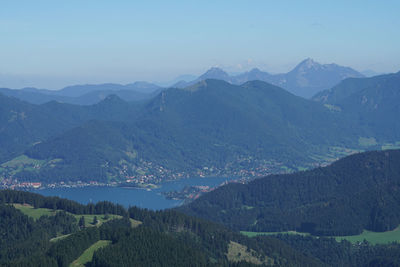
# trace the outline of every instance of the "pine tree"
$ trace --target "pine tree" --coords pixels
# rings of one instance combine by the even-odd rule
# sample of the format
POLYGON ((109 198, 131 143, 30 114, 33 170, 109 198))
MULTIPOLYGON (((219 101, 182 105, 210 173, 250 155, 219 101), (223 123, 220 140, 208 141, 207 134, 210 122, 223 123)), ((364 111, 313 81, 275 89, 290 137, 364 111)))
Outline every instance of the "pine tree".
POLYGON ((99 222, 98 221, 97 216, 94 216, 92 224, 95 225, 99 222))
POLYGON ((85 220, 84 216, 82 216, 79 221, 79 224, 78 224, 80 228, 85 228, 85 220))

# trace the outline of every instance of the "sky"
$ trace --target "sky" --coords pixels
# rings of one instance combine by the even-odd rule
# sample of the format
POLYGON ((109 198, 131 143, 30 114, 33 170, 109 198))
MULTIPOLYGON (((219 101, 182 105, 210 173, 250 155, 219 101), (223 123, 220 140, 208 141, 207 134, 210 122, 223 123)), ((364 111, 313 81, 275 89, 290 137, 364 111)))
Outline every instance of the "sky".
POLYGON ((370 69, 381 73, 396 72, 400 70, 400 0, 373 1, 369 0, 336 1, 324 0, 283 1, 232 0, 172 1, 72 0, 64 1, 0 0, 0 87, 15 88, 29 86, 52 89, 56 89, 73 84, 114 82, 123 84, 141 80, 156 82, 170 81, 182 74, 199 75, 211 67, 218 66, 231 73, 246 71, 254 67, 273 73, 287 72, 304 59, 309 57, 320 63, 336 63, 362 71, 370 69))

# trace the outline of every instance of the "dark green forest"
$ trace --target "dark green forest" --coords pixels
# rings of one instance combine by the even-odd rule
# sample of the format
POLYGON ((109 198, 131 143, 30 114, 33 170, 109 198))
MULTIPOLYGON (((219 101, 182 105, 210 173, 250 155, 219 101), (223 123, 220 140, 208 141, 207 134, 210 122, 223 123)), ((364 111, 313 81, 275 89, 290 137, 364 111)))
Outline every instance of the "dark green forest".
POLYGON ((226 228, 221 225, 186 215, 175 210, 153 211, 132 207, 127 210, 108 202, 104 202, 93 205, 84 205, 68 200, 51 197, 44 197, 30 192, 3 190, 0 193, 0 212, 2 220, 0 222, 0 266, 67 266, 81 255, 85 249, 100 240, 111 240, 110 245, 95 251, 92 261, 86 266, 256 266, 249 262, 242 261, 234 262, 227 259, 228 246, 232 241, 242 245, 255 257, 261 260, 268 259, 263 265, 289 266, 397 266, 399 262, 400 248, 399 244, 381 245, 371 245, 366 242, 354 245, 345 241, 337 242, 333 239, 295 236, 291 235, 279 235, 275 237, 262 236, 250 238, 226 228), (86 212, 97 214, 104 212, 111 214, 123 214, 122 218, 109 221, 97 227, 79 228, 76 220, 71 214, 86 212), (22 203, 44 207, 52 206, 57 212, 52 216, 43 216, 36 220, 27 217, 9 203, 22 203), (132 228, 129 218, 142 221, 140 226, 132 228), (51 242, 50 239, 61 234, 70 234, 64 238, 51 242))
POLYGON ((385 151, 374 151, 356 154, 339 160, 329 166, 291 174, 279 175, 272 175, 254 180, 247 184, 231 184, 219 188, 203 196, 186 206, 178 209, 184 212, 222 223, 233 229, 261 232, 274 232, 292 230, 310 233, 314 235, 352 235, 359 234, 365 229, 373 231, 387 231, 396 228, 400 223, 400 197, 398 193, 400 186, 400 150, 389 150, 385 151))
POLYGON ((261 248, 253 239, 231 231, 219 225, 182 214, 172 210, 154 212, 133 207, 128 210, 123 209, 119 206, 110 203, 102 202, 95 205, 82 205, 72 201, 53 197, 45 197, 28 192, 4 190, 0 192, 2 220, 0 226, 1 235, 5 237, 0 245, 0 264, 7 266, 67 266, 92 244, 99 240, 111 240, 112 244, 96 252, 90 266, 121 266, 122 262, 129 265, 164 266, 253 266, 247 263, 230 263, 226 257, 229 241, 236 241, 254 250, 259 257, 269 256, 278 264, 310 264, 318 267, 318 260, 304 256, 281 241, 270 237, 261 248), (105 223, 98 227, 91 227, 79 229, 77 222, 69 213, 78 214, 87 212, 98 214, 105 212, 111 214, 124 214, 123 218, 105 223), (8 203, 22 203, 44 207, 53 206, 54 210, 59 210, 55 216, 44 216, 35 221, 13 207, 8 203), (138 228, 132 228, 128 218, 132 218, 143 222, 138 228), (55 242, 48 241, 59 234, 71 234, 66 237, 55 242))

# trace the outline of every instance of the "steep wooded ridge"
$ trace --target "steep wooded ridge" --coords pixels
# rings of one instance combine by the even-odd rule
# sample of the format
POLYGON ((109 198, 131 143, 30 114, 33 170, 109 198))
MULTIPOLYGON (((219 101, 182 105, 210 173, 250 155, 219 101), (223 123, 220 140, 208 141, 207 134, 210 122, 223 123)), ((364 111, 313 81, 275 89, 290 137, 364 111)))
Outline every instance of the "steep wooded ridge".
POLYGON ((210 175, 238 175, 239 171, 261 167, 270 171, 279 171, 282 165, 292 168, 300 166, 311 166, 319 156, 329 154, 331 147, 354 147, 358 145, 359 132, 356 125, 342 119, 338 113, 332 111, 321 104, 295 96, 280 88, 261 81, 254 81, 238 86, 219 80, 206 80, 184 89, 171 88, 162 92, 152 99, 144 103, 128 103, 115 96, 108 96, 103 102, 90 106, 79 106, 51 102, 41 105, 33 105, 3 96, 1 101, 7 104, 2 106, 3 142, 11 144, 18 142, 15 138, 21 135, 25 140, 16 146, 8 146, 15 151, 2 150, 3 158, 1 166, 4 176, 16 178, 20 180, 53 182, 62 181, 101 181, 122 180, 126 177, 144 174, 165 178, 181 173, 188 175, 198 175, 200 171, 210 175), (23 153, 23 158, 12 158, 23 153), (23 126, 18 132, 13 128, 23 126), (30 110, 37 111, 38 115, 30 110))
POLYGON ((367 131, 373 136, 379 139, 394 140, 398 141, 400 136, 400 120, 397 119, 400 113, 400 78, 400 72, 396 72, 398 73, 377 76, 369 78, 355 79, 347 79, 331 89, 319 93, 313 97, 314 100, 325 104, 332 105, 335 109, 340 109, 344 116, 348 117, 367 131))
POLYGON ((8 97, 0 94, 0 162, 3 162, 19 154, 28 148, 51 137, 61 134, 88 121, 98 119, 116 121, 133 118, 133 114, 136 114, 139 105, 130 105, 118 98, 110 96, 100 103, 90 106, 80 106, 58 103, 54 101, 39 105, 30 104, 12 97, 8 97))
POLYGON ((352 235, 361 233, 365 229, 376 231, 383 231, 392 230, 400 224, 400 197, 398 193, 400 189, 400 150, 389 150, 378 152, 374 151, 355 154, 342 159, 326 167, 290 174, 269 176, 255 180, 247 184, 229 184, 201 197, 197 200, 179 209, 184 212, 222 223, 236 230, 245 230, 263 232, 271 232, 293 230, 319 235, 352 235))

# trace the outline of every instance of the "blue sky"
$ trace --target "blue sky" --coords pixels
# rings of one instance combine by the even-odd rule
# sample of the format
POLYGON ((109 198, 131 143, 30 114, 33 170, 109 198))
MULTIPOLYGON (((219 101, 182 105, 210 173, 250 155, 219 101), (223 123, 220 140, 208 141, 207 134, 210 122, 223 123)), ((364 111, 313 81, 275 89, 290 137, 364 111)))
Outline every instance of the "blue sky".
POLYGON ((305 58, 310 57, 321 63, 335 63, 352 67, 360 71, 371 69, 380 72, 396 72, 400 70, 400 1, 354 1, 217 1, 103 1, 99 0, 37 1, 2 0, 0 7, 0 86, 17 87, 18 85, 57 88, 74 83, 93 83, 110 82, 129 83, 137 80, 160 81, 170 80, 181 74, 200 74, 210 67, 219 66, 231 72, 239 72, 255 67, 274 73, 288 71, 305 58))

